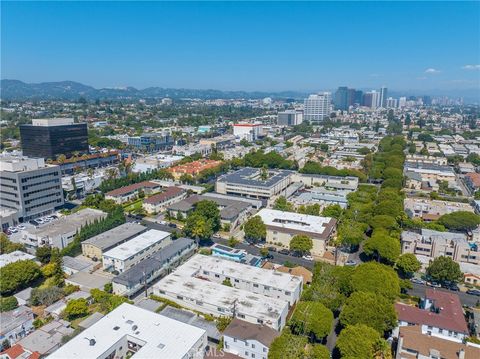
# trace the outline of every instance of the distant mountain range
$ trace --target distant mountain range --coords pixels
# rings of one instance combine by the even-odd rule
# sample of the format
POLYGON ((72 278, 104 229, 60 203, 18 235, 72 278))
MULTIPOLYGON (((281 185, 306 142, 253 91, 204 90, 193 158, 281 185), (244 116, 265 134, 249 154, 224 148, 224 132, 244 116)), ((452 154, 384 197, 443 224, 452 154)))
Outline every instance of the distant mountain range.
POLYGON ((298 99, 303 98, 308 94, 294 91, 276 92, 258 92, 207 90, 187 89, 176 89, 156 87, 151 87, 139 90, 133 87, 117 88, 105 88, 99 89, 76 82, 70 81, 35 83, 27 83, 17 80, 2 79, 0 85, 1 95, 1 99, 6 100, 77 100, 82 97, 89 100, 101 99, 118 100, 130 100, 156 98, 154 99, 169 97, 175 99, 187 98, 210 99, 259 99, 267 97, 286 99, 289 98, 298 99))

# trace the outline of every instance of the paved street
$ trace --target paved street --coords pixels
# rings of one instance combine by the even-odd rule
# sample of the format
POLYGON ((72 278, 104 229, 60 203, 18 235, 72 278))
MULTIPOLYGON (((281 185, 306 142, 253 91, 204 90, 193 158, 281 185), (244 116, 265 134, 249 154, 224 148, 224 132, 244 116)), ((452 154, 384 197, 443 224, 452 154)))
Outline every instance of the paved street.
MULTIPOLYGON (((477 302, 479 302, 480 301, 480 297, 478 296, 470 295, 463 292, 457 292, 449 291, 445 289, 441 288, 434 289, 436 290, 457 294, 459 297, 461 301, 462 305, 471 306, 475 306, 477 302)), ((431 288, 425 285, 424 285, 412 283, 413 285, 413 289, 409 290, 408 289, 408 294, 420 297, 423 297, 425 294, 425 288, 431 288)))

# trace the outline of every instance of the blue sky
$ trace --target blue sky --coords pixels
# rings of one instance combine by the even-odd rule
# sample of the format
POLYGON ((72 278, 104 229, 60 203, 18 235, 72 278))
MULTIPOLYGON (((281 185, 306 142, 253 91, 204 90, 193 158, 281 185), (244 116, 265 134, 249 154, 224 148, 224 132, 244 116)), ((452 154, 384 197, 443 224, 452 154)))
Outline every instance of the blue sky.
POLYGON ((171 2, 2 2, 1 21, 1 78, 17 79, 27 82, 73 80, 97 87, 134 86, 140 88, 151 86, 195 88, 211 88, 229 90, 309 90, 332 89, 342 85, 365 88, 385 85, 396 90, 463 89, 480 88, 480 2, 211 2, 207 3, 171 2))

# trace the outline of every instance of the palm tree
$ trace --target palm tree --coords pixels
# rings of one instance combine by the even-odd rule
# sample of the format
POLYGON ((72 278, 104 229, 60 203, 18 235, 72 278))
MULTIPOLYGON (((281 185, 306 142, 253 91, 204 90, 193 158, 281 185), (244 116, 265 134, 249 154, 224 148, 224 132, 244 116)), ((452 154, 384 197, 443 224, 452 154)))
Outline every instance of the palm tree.
POLYGON ((66 156, 63 154, 59 154, 57 157, 57 161, 60 165, 61 164, 65 163, 66 159, 66 156))

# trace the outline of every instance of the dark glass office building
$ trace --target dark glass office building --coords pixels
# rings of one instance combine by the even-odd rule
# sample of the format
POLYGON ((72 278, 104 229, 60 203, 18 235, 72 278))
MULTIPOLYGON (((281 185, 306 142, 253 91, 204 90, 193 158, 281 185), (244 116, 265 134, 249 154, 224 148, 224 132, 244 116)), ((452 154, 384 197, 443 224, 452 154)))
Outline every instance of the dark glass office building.
POLYGON ((88 137, 87 124, 83 123, 56 124, 54 121, 51 125, 36 125, 34 120, 32 125, 20 125, 20 132, 23 155, 30 157, 42 157, 46 159, 55 159, 58 155, 63 154, 68 157, 75 152, 84 153, 88 153, 88 137))

